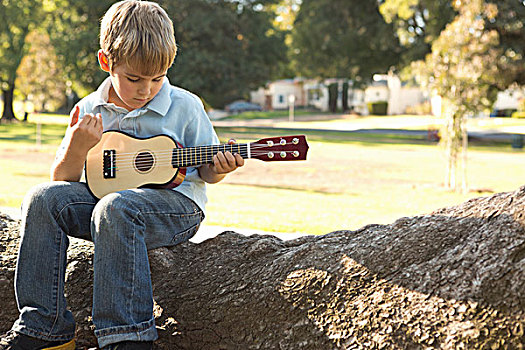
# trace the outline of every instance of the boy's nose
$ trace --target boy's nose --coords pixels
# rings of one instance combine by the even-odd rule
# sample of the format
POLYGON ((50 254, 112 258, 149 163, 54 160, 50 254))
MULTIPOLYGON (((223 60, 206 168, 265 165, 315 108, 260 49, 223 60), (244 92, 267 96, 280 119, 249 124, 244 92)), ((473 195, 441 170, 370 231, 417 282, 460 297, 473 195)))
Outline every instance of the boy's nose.
POLYGON ((138 91, 140 95, 147 97, 149 96, 151 89, 151 87, 149 83, 145 83, 141 85, 138 91))

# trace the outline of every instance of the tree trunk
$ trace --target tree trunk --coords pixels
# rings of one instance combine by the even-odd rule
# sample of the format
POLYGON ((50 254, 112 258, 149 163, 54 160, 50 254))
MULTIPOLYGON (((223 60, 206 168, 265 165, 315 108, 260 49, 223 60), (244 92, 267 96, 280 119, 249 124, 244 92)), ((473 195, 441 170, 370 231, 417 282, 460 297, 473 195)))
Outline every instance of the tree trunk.
POLYGON ((348 81, 345 81, 342 85, 342 108, 343 112, 347 112, 349 110, 348 99, 348 93, 349 85, 348 81))
MULTIPOLYGON (((286 242, 271 236, 243 236, 230 231, 198 244, 189 242, 170 248, 159 248, 149 252, 154 297, 157 303, 154 310, 159 336, 154 348, 172 350, 189 349, 309 349, 313 350, 362 349, 524 349, 525 339, 525 186, 518 190, 470 200, 458 206, 438 210, 426 215, 402 218, 389 225, 369 225, 355 231, 339 231, 321 236, 307 236, 286 242)), ((78 323, 76 340, 81 350, 96 345, 91 318, 93 244, 73 239, 68 255, 66 290, 69 305, 78 323)), ((19 235, 18 224, 0 215, 0 332, 8 331, 18 313, 14 300, 13 281, 19 235)))
POLYGON ((11 121, 16 119, 15 117, 13 105, 14 99, 14 89, 15 87, 14 82, 13 84, 9 84, 9 88, 6 90, 2 89, 3 98, 4 102, 4 107, 2 115, 0 122, 6 122, 11 121))
POLYGON ((443 142, 445 146, 446 159, 447 163, 446 166, 445 187, 452 190, 466 192, 468 187, 467 180, 467 151, 468 143, 467 120, 466 111, 453 104, 450 100, 443 98, 442 112, 446 125, 443 134, 443 142))
POLYGON ((328 86, 329 96, 329 109, 331 113, 336 113, 337 111, 338 90, 338 83, 333 83, 328 86))

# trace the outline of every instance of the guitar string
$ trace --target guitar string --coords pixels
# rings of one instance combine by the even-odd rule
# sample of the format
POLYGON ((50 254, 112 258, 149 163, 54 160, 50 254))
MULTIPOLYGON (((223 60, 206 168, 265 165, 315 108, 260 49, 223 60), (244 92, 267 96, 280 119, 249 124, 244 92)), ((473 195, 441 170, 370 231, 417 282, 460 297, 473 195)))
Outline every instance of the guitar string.
MULTIPOLYGON (((218 153, 199 152, 195 152, 191 153, 191 152, 180 153, 176 155, 172 152, 154 152, 144 151, 145 154, 153 154, 157 156, 165 156, 191 158, 215 156, 218 153)), ((118 160, 135 159, 141 152, 135 153, 120 154, 118 153, 113 155, 111 158, 114 158, 118 160)), ((261 155, 268 154, 268 151, 254 150, 249 153, 252 155, 261 155)), ((248 157, 248 150, 242 150, 239 152, 234 152, 237 154, 244 154, 248 157)), ((292 152, 294 151, 277 150, 275 152, 292 152)))
MULTIPOLYGON (((117 167, 110 167, 110 169, 124 170, 131 169, 135 169, 136 166, 147 165, 153 164, 151 160, 140 160, 132 162, 127 162, 133 159, 120 159, 116 159, 117 167), (130 165, 119 166, 118 164, 123 162, 126 164, 132 164, 130 165)), ((171 156, 169 157, 163 156, 165 157, 156 157, 153 163, 158 165, 162 165, 173 166, 173 160, 171 156)), ((197 159, 191 159, 191 157, 186 161, 182 160, 174 163, 182 163, 177 167, 190 167, 193 160, 197 161, 197 159), (187 163, 186 165, 183 163, 187 163)), ((259 156, 263 155, 267 155, 267 152, 257 153, 259 152, 253 153, 252 151, 252 155, 259 156)), ((209 162, 196 162, 198 163, 192 166, 206 164, 209 162)), ((291 155, 294 151, 281 151, 291 155)))
MULTIPOLYGON (((160 156, 154 157, 154 162, 157 163, 164 161, 171 163, 188 163, 192 161, 198 162, 202 162, 206 163, 206 161, 211 161, 211 158, 207 157, 190 157, 192 156, 183 157, 187 159, 174 159, 169 155, 160 156)), ((117 157, 114 162, 121 163, 126 163, 131 160, 133 164, 147 164, 151 163, 151 159, 138 159, 133 162, 133 158, 121 158, 117 157)), ((256 152, 251 154, 253 156, 262 156, 269 154, 266 152, 256 152)), ((291 155, 294 151, 281 151, 291 155)), ((246 158, 249 155, 245 154, 246 158)))
MULTIPOLYGON (((166 151, 150 152, 157 156, 161 156, 166 155, 173 157, 182 158, 189 158, 206 157, 216 155, 213 151, 209 154, 206 151, 202 152, 192 152, 191 153, 192 149, 185 149, 189 152, 180 152, 176 154, 172 151, 166 151)), ((139 153, 135 152, 130 152, 126 153, 120 153, 114 154, 111 158, 122 161, 135 159, 139 153)), ((268 153, 268 151, 260 152, 262 151, 256 148, 251 150, 250 155, 263 155, 268 153)), ((247 157, 248 150, 239 150, 238 154, 246 154, 247 157)), ((294 152, 292 151, 280 150, 276 149, 274 153, 287 152, 294 152)), ((184 148, 180 150, 185 150, 184 148)), ((143 151, 146 153, 147 151, 143 151)))
MULTIPOLYGON (((179 148, 167 149, 156 152, 154 153, 156 154, 160 154, 165 153, 172 154, 175 150, 185 152, 183 151, 188 151, 199 150, 199 148, 197 147, 194 147, 190 148, 179 148)), ((215 145, 217 146, 212 146, 207 150, 203 150, 204 152, 212 150, 210 151, 214 152, 213 148, 216 148, 221 147, 225 149, 225 151, 233 151, 225 148, 230 147, 229 145, 215 145)), ((255 150, 261 148, 266 148, 269 146, 263 145, 259 145, 255 144, 250 147, 251 150, 255 150)), ((134 155, 137 153, 135 152, 120 152, 117 154, 121 156, 124 155, 134 155)), ((210 147, 208 146, 201 146, 204 147, 210 147)))

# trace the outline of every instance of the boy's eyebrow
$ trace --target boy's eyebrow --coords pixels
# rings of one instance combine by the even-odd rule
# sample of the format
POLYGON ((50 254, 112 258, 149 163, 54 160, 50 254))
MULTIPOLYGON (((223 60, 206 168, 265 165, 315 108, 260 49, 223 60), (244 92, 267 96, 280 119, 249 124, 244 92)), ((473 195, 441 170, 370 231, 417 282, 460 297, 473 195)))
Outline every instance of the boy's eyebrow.
MULTIPOLYGON (((138 78, 144 78, 144 76, 139 75, 132 73, 127 72, 126 74, 131 77, 138 78)), ((161 78, 166 76, 166 73, 162 73, 164 74, 161 74, 157 76, 153 76, 153 79, 161 78)), ((149 75, 148 78, 150 78, 149 75)))

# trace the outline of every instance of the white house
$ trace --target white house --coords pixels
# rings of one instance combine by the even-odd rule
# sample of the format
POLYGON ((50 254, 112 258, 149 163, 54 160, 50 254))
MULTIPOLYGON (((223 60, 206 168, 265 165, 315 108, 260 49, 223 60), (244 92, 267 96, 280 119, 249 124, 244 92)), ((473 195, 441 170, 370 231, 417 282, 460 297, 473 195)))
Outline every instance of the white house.
POLYGON ((293 96, 295 106, 306 107, 306 92, 304 88, 305 80, 300 78, 296 78, 294 79, 284 79, 268 83, 264 89, 262 87, 255 91, 251 92, 250 97, 251 102, 259 104, 266 110, 283 109, 287 109, 290 104, 290 96, 293 96))
POLYGON ((525 98, 525 88, 514 87, 498 93, 496 102, 494 104, 493 109, 499 109, 497 110, 506 109, 519 109, 519 104, 521 100, 525 98))
MULTIPOLYGON (((374 81, 382 82, 386 87, 386 95, 383 96, 386 98, 381 101, 388 101, 388 106, 387 115, 397 115, 406 113, 407 109, 410 107, 416 106, 428 101, 428 97, 426 93, 417 86, 411 86, 401 81, 398 76, 390 73, 386 75, 374 75, 374 81)), ((375 102, 371 97, 366 102, 375 102)), ((367 91, 372 87, 370 87, 365 90, 367 91)))
MULTIPOLYGON (((519 105, 521 100, 525 99, 525 88, 521 87, 512 87, 506 90, 498 92, 497 98, 492 107, 492 111, 490 112, 495 112, 499 110, 517 110, 521 107, 519 105)), ((431 100, 432 114, 436 116, 440 116, 442 111, 442 100, 440 96, 434 95, 431 100)), ((490 115, 488 111, 484 112, 480 112, 477 116, 483 117, 487 117, 490 115)), ((497 115, 496 113, 493 115, 497 115)))
MULTIPOLYGON (((260 105, 267 110, 288 108, 290 104, 289 98, 292 94, 295 98, 294 105, 298 107, 312 107, 324 111, 329 111, 329 100, 328 85, 338 83, 338 108, 342 108, 343 85, 344 81, 340 79, 327 79, 323 81, 308 79, 297 78, 271 82, 267 86, 251 93, 251 101, 260 105)), ((388 114, 400 114, 405 113, 407 108, 424 102, 428 99, 423 92, 416 87, 410 87, 402 83, 398 77, 391 74, 386 75, 375 75, 373 83, 363 90, 352 88, 352 81, 349 82, 348 97, 348 107, 352 110, 363 115, 369 114, 367 106, 368 102, 388 102, 388 114)))
MULTIPOLYGON (((328 79, 320 83, 318 80, 309 80, 305 82, 304 87, 306 94, 306 107, 313 107, 322 111, 329 111, 329 97, 328 86, 333 83, 338 83, 338 97, 337 104, 338 108, 342 108, 342 97, 343 95, 342 90, 344 81, 341 79, 328 79)), ((349 108, 361 114, 367 114, 364 95, 364 91, 362 90, 352 88, 352 83, 349 81, 348 96, 348 100, 347 100, 349 108)))

